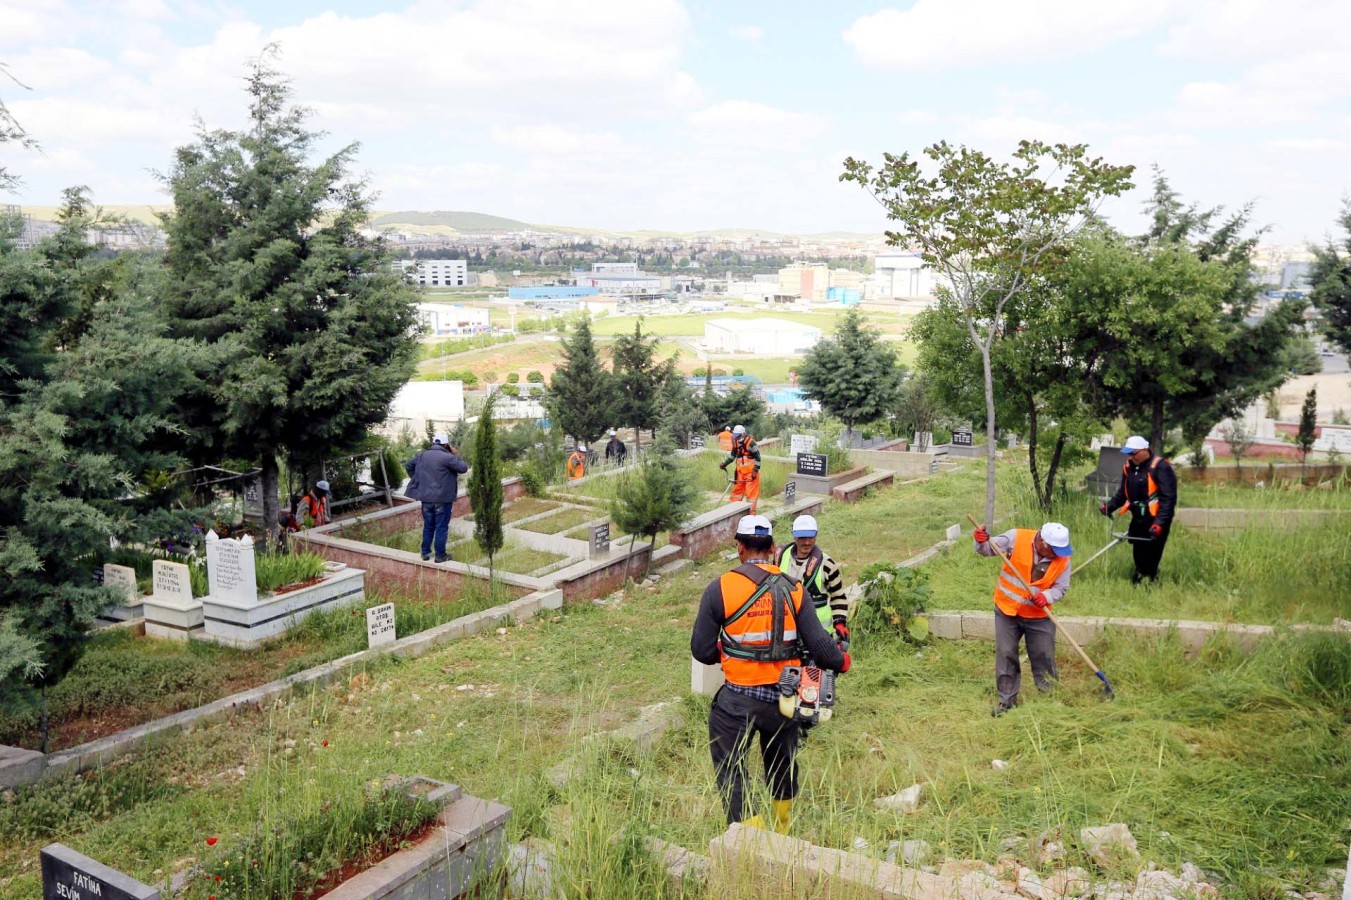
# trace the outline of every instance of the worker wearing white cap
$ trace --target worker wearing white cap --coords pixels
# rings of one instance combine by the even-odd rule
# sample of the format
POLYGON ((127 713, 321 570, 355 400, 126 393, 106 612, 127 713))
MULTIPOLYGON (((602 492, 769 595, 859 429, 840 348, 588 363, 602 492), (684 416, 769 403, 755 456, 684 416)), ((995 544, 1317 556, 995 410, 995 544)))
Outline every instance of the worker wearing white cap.
POLYGON ((1146 578, 1152 582, 1156 580, 1161 559, 1170 531, 1177 500, 1177 478, 1170 461, 1152 453, 1149 443, 1144 437, 1136 435, 1128 438, 1121 452, 1128 457, 1123 465, 1121 485, 1115 495, 1099 507, 1100 512, 1109 517, 1129 511, 1132 518, 1127 532, 1133 550, 1135 569, 1131 584, 1138 584, 1146 578))
POLYGON ((726 459, 719 466, 725 471, 729 464, 735 464, 733 488, 728 502, 736 502, 744 500, 750 503, 750 514, 756 514, 761 487, 761 455, 758 445, 750 435, 744 425, 737 425, 732 429, 733 445, 726 459))
POLYGON ((830 637, 807 606, 801 584, 785 576, 772 562, 774 550, 772 526, 765 516, 749 515, 739 520, 735 537, 740 565, 711 582, 703 593, 691 637, 691 653, 696 661, 709 665, 721 663, 726 681, 714 698, 709 719, 710 751, 729 824, 746 820, 744 801, 745 757, 753 735, 758 735, 776 830, 785 830, 798 785, 795 757, 800 735, 800 723, 781 712, 779 681, 785 667, 800 665, 803 651, 809 652, 815 665, 843 673, 851 667, 850 655, 830 637))
POLYGON ((611 428, 608 432, 609 439, 605 447, 604 456, 607 463, 617 466, 622 466, 626 463, 627 448, 623 441, 619 438, 615 429, 611 428))
POLYGON ((849 641, 849 633, 846 622, 848 603, 845 594, 841 567, 834 559, 824 552, 817 542, 818 523, 812 515, 800 515, 793 521, 792 528, 793 542, 783 548, 778 565, 785 573, 803 583, 807 596, 813 603, 822 625, 833 629, 838 640, 849 641))
POLYGON ((1047 609, 1064 597, 1070 585, 1072 547, 1068 528, 1060 523, 1048 522, 1039 529, 1013 529, 992 538, 983 525, 974 532, 975 550, 981 556, 1008 556, 995 588, 996 686, 999 698, 991 714, 998 717, 1019 703, 1021 669, 1019 661, 1019 639, 1024 640, 1036 687, 1043 692, 1051 689, 1058 677, 1054 651, 1055 625, 1047 616, 1047 609))
POLYGON ((318 480, 313 488, 302 497, 303 520, 305 527, 316 527, 328 524, 331 520, 329 505, 329 499, 331 495, 331 488, 328 480, 318 480))
POLYGON ((565 464, 565 475, 567 480, 574 481, 585 477, 587 465, 587 449, 585 444, 579 442, 571 453, 567 456, 565 464))

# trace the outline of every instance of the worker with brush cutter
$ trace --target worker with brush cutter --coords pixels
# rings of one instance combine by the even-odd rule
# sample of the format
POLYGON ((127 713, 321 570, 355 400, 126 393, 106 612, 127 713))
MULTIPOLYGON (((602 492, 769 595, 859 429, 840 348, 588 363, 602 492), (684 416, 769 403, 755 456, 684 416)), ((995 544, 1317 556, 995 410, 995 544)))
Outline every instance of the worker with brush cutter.
POLYGON ((996 658, 995 672, 998 701, 992 711, 992 716, 1000 716, 1018 704, 1021 687, 1021 669, 1019 659, 1019 641, 1024 639, 1036 688, 1041 691, 1050 691, 1058 677, 1055 661, 1055 625, 1047 616, 1048 608, 1063 598, 1069 587, 1071 546, 1068 527, 1051 521, 1039 529, 1013 529, 991 538, 984 524, 974 530, 975 551, 983 557, 1007 557, 994 591, 996 658))
POLYGON ((1127 456, 1127 462, 1123 464, 1121 485, 1113 497, 1099 506, 1099 511, 1108 518, 1128 510, 1132 516, 1127 535, 1133 549, 1135 569, 1131 584, 1139 584, 1145 579, 1156 581, 1161 559, 1170 531, 1177 500, 1177 478, 1171 463, 1162 457, 1153 454, 1146 438, 1137 435, 1128 438, 1121 452, 1127 456))
POLYGON ((714 697, 709 716, 710 752, 729 823, 765 824, 762 816, 745 817, 746 755, 753 737, 758 737, 772 804, 774 830, 786 830, 798 783, 796 757, 803 718, 824 721, 828 703, 833 703, 832 676, 825 670, 846 673, 851 665, 850 653, 826 632, 799 582, 787 577, 774 563, 774 540, 770 521, 765 516, 747 515, 738 522, 735 537, 740 565, 711 582, 702 595, 689 646, 695 660, 708 665, 721 663, 726 681, 714 697), (815 665, 808 667, 802 657, 809 652, 815 665))

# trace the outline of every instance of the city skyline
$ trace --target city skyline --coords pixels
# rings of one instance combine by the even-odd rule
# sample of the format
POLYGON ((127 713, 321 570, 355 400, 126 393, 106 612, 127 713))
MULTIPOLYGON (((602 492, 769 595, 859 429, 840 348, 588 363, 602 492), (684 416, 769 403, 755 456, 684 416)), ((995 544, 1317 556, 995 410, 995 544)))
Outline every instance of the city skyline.
POLYGON ((1254 201, 1254 223, 1269 226, 1268 243, 1322 241, 1351 185, 1345 150, 1351 145, 1351 62, 1336 46, 1351 10, 1331 3, 1197 2, 1180 9, 1162 2, 920 0, 907 4, 775 5, 676 0, 414 3, 371 15, 355 3, 23 2, 0 1, 0 61, 32 90, 0 84, 0 97, 43 147, 41 155, 0 147, 0 163, 25 178, 23 189, 0 202, 50 206, 68 184, 87 184, 102 204, 159 204, 167 201, 151 170, 167 170, 175 147, 192 140, 194 114, 211 127, 239 127, 244 119, 244 67, 270 42, 281 46, 279 62, 334 149, 353 140, 363 144, 358 162, 386 210, 469 209, 528 221, 619 231, 748 228, 787 233, 880 232, 887 224, 880 208, 856 186, 837 182, 843 159, 918 150, 937 139, 969 144, 1004 160, 1020 138, 1083 142, 1110 162, 1136 164, 1138 189, 1102 210, 1123 230, 1140 230, 1151 165, 1160 164, 1185 200, 1231 208, 1254 201))

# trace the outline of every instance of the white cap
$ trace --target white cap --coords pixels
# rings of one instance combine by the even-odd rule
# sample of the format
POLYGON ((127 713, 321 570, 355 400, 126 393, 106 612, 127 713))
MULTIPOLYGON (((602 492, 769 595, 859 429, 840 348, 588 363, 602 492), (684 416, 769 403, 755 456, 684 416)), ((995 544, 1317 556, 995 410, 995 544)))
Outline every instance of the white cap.
POLYGON ((439 432, 433 436, 433 444, 440 445, 448 445, 449 441, 447 433, 439 432))
POLYGON ((818 532, 818 525, 816 519, 810 515, 800 515, 794 521, 792 527, 792 533, 793 537, 815 537, 818 532))
POLYGON ((615 436, 616 434, 616 430, 612 428, 608 431, 608 436, 615 436))
POLYGON ((586 452, 587 449, 585 444, 581 443, 576 444, 576 450, 580 452, 586 452))
POLYGON ((329 482, 326 480, 320 480, 316 482, 316 488, 325 491, 329 491, 331 490, 329 482))
POLYGON ((1072 555, 1069 530, 1065 525, 1055 522, 1048 522, 1041 527, 1040 536, 1052 549, 1057 557, 1066 557, 1072 555))
POLYGON ((732 431, 733 435, 737 436, 746 435, 746 428, 742 425, 736 425, 732 431))
POLYGON ((772 526, 769 519, 765 516, 759 515, 747 515, 740 519, 737 526, 736 535, 741 536, 772 535, 772 526))
POLYGON ((1121 451, 1124 454, 1130 454, 1142 449, 1149 449, 1149 443, 1144 437, 1137 435, 1133 435, 1127 439, 1124 446, 1121 451))

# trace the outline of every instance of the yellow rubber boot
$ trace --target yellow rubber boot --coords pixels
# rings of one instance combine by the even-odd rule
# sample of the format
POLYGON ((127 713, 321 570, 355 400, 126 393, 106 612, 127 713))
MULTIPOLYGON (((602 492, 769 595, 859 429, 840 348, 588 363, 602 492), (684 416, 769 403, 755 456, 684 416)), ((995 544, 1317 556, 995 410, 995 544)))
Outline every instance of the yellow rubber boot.
POLYGON ((765 829, 766 825, 763 815, 757 814, 741 821, 743 825, 760 829, 765 829))
POLYGON ((793 802, 790 798, 789 800, 776 800, 772 801, 773 830, 779 833, 787 833, 790 822, 793 802))

